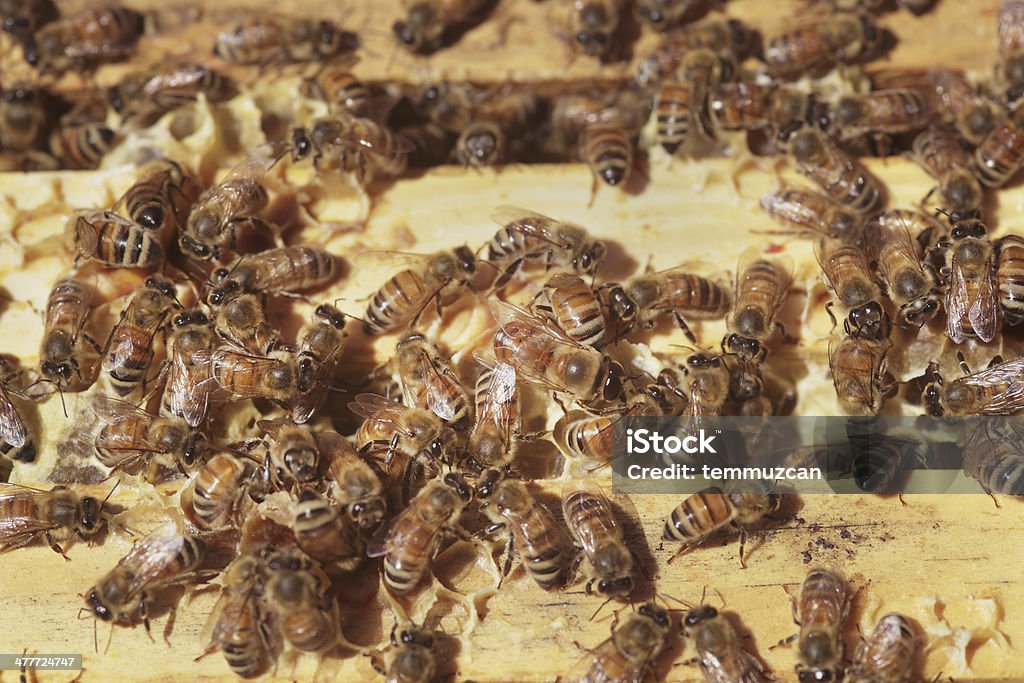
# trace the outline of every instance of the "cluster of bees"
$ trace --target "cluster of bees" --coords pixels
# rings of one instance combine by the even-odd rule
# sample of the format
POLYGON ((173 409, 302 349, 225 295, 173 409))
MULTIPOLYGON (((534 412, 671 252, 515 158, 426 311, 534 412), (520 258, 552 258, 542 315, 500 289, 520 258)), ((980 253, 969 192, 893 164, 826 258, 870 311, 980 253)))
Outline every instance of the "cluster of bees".
MULTIPOLYGON (((256 15, 217 37, 212 54, 232 65, 313 64, 300 86, 303 96, 326 101, 330 112, 253 151, 220 182, 204 183, 183 162, 161 158, 143 165, 137 182, 108 209, 77 211, 65 230, 77 266, 52 286, 37 369, 4 365, 0 393, 0 454, 18 463, 37 459, 35 439, 18 411, 20 402, 87 390, 85 423, 99 419, 88 439, 96 461, 110 473, 180 490, 181 523, 140 538, 124 558, 83 595, 95 618, 121 626, 146 625, 156 595, 219 575, 223 586, 207 654, 220 651, 233 672, 247 679, 267 674, 281 653, 371 652, 345 639, 335 589, 368 558, 381 558, 382 584, 397 616, 387 659, 374 662, 390 681, 433 681, 443 666, 434 653, 436 633, 407 619, 400 603, 433 581, 431 564, 446 538, 506 540, 509 572, 514 547, 527 574, 545 591, 583 582, 587 593, 628 602, 641 570, 608 497, 588 479, 566 484, 559 519, 517 473, 518 452, 536 439, 550 439, 565 458, 596 470, 616 458, 613 428, 620 416, 769 416, 792 411, 796 391, 771 365, 769 347, 790 341, 776 319, 794 280, 792 262, 753 251, 744 254, 731 283, 684 265, 615 282, 597 281, 608 249, 582 226, 510 206, 493 214, 500 228, 486 244, 402 258, 399 270, 370 297, 357 335, 400 334, 392 360, 348 401, 347 412, 362 420, 353 436, 310 426, 317 417, 338 418, 331 398, 354 317, 322 302, 293 340, 271 324, 267 308, 330 285, 342 271, 335 255, 313 245, 290 244, 268 214, 267 170, 283 160, 312 162, 318 176, 343 175, 365 194, 376 178, 400 176, 409 164, 487 166, 517 161, 581 160, 593 170, 594 187, 627 185, 644 146, 697 156, 736 130, 755 140, 757 153, 784 154, 818 189, 784 187, 763 197, 762 207, 791 234, 813 238, 836 324, 828 356, 839 405, 847 415, 875 415, 900 387, 885 369, 903 342, 945 318, 944 333, 953 344, 989 344, 1024 318, 1024 240, 1012 234, 993 241, 980 214, 985 189, 1001 187, 1023 166, 1024 2, 1006 0, 999 14, 1000 61, 993 82, 980 85, 949 69, 877 77, 872 91, 829 96, 806 79, 879 56, 884 41, 873 0, 832 0, 821 15, 763 39, 735 19, 686 20, 702 11, 697 1, 638 1, 635 14, 664 35, 620 88, 541 91, 442 81, 401 91, 361 82, 352 72, 358 40, 332 22, 256 15), (942 220, 915 209, 884 209, 886 191, 857 158, 879 148, 908 151, 933 178, 942 220), (468 370, 436 343, 423 322, 484 288, 495 323, 468 370), (631 374, 628 339, 668 318, 698 347, 652 373, 631 374), (122 267, 149 272, 101 344, 88 333, 100 279, 122 267), (269 418, 254 421, 247 439, 217 442, 211 415, 240 401, 254 401, 269 418), (564 408, 553 428, 533 435, 524 428, 525 393, 564 408), (719 350, 701 347, 688 322, 718 318, 727 322, 719 350), (226 563, 209 551, 226 534, 235 551, 226 563), (753 55, 763 64, 756 74, 741 67, 753 55)), ((242 86, 207 65, 175 64, 129 77, 90 101, 55 104, 56 95, 26 83, 2 90, 0 148, 11 168, 94 168, 118 139, 197 99, 226 103, 242 86), (111 108, 122 122, 116 130, 106 125, 111 108)), ((906 617, 886 614, 847 664, 841 634, 852 596, 843 576, 819 567, 808 574, 796 603, 800 681, 908 681, 922 640, 906 617)), ((4 29, 20 42, 27 62, 49 74, 128 57, 151 23, 135 10, 111 6, 62 17, 48 0, 0 3, 4 29)), ((116 524, 106 501, 61 487, 46 491, 6 483, 0 487, 0 548, 7 551, 42 539, 63 556, 68 541, 91 541, 116 524)), ((1024 406, 1018 379, 1024 359, 996 360, 986 369, 949 380, 934 363, 909 399, 933 416, 1014 413, 1024 406)), ((671 609, 652 601, 618 619, 610 638, 587 653, 582 681, 635 681, 652 671, 672 628, 671 609)), ((781 507, 778 493, 733 493, 713 487, 684 499, 666 518, 663 537, 687 551, 730 526, 744 531, 781 507)), ((686 610, 681 627, 708 681, 762 681, 769 676, 717 609, 703 603, 686 610)), ((988 423, 972 433, 964 469, 992 492, 1024 494, 1024 459, 1015 429, 988 423)), ((494 3, 422 1, 392 26, 397 40, 416 53, 434 52, 494 3)), ((582 56, 613 59, 628 2, 573 0, 570 41, 582 56)), ((867 459, 887 472, 896 451, 867 459)), ((918 15, 931 3, 908 0, 898 3, 918 15)))

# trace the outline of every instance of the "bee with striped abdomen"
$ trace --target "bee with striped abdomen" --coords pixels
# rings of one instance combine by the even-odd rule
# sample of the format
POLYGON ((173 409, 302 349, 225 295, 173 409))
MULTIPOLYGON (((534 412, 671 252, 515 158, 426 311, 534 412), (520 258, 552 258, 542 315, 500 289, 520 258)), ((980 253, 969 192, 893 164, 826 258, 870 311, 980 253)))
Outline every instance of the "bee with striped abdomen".
POLYGON ((841 630, 849 611, 852 598, 846 580, 836 571, 824 568, 816 568, 809 571, 801 587, 799 601, 798 663, 796 669, 800 683, 842 680, 845 649, 841 630))
POLYGON ((186 226, 187 217, 200 192, 198 181, 178 163, 167 159, 159 159, 140 170, 143 178, 130 187, 115 205, 114 210, 126 216, 138 226, 150 230, 164 238, 168 237, 168 231, 177 232, 186 226))
POLYGON ((331 253, 319 248, 303 245, 295 245, 270 249, 260 252, 237 257, 229 266, 217 269, 211 274, 207 302, 212 307, 219 306, 241 293, 251 293, 279 295, 296 293, 321 286, 334 278, 338 268, 337 260, 331 253))
POLYGON ((367 86, 350 70, 359 60, 354 57, 343 63, 324 63, 312 77, 304 79, 301 88, 302 95, 319 99, 327 103, 333 114, 345 114, 355 117, 367 117, 370 113, 371 94, 367 86))
POLYGON ((861 94, 847 94, 840 97, 828 112, 828 128, 835 131, 841 140, 848 140, 869 134, 893 135, 918 130, 926 126, 931 118, 926 98, 921 92, 907 88, 900 89, 878 90, 861 94))
POLYGON ((861 213, 868 212, 878 204, 883 193, 878 182, 857 159, 848 154, 818 130, 805 127, 790 138, 789 149, 799 171, 820 187, 833 200, 861 213))
POLYGON ((58 72, 73 69, 79 70, 94 66, 99 62, 122 59, 130 55, 145 29, 145 16, 137 11, 117 6, 102 6, 82 10, 74 14, 63 17, 40 28, 26 46, 24 55, 27 62, 44 72, 58 72))
POLYGON ((439 316, 441 300, 448 294, 462 287, 469 287, 477 269, 477 258, 467 247, 461 246, 452 251, 443 251, 429 255, 406 255, 384 254, 390 257, 399 256, 399 262, 407 266, 388 280, 372 297, 366 311, 365 329, 368 334, 380 334, 396 330, 416 322, 432 300, 437 304, 439 316))
POLYGON ((960 353, 960 366, 965 375, 948 381, 943 379, 934 363, 930 364, 928 371, 931 381, 926 387, 922 398, 929 414, 935 417, 946 415, 954 416, 983 415, 999 416, 1015 414, 1024 410, 1024 384, 1019 379, 1024 371, 1024 357, 1005 361, 998 357, 985 369, 972 373, 960 353))
POLYGON ((231 64, 269 66, 308 62, 326 61, 354 51, 359 45, 358 37, 329 21, 266 14, 259 16, 251 16, 234 27, 217 35, 213 47, 214 55, 231 64))
POLYGON ((829 365, 839 405, 846 415, 874 415, 878 413, 886 396, 893 388, 885 380, 887 363, 886 356, 892 345, 888 337, 852 336, 848 335, 838 342, 829 341, 829 365))
POLYGON ((727 319, 728 333, 724 341, 724 348, 746 362, 763 359, 768 352, 764 344, 771 335, 776 324, 776 316, 793 281, 793 265, 791 260, 760 258, 755 251, 749 250, 742 254, 737 267, 733 303, 727 319))
POLYGON ((954 344, 959 344, 969 337, 975 337, 986 343, 991 342, 995 337, 998 329, 999 305, 995 273, 996 259, 994 246, 988 237, 988 227, 976 216, 970 215, 966 217, 951 217, 951 228, 949 234, 938 242, 938 247, 944 250, 946 255, 946 266, 943 271, 943 276, 946 293, 944 304, 947 315, 946 334, 954 344))
POLYGON ((513 440, 519 425, 519 397, 515 367, 507 363, 498 363, 493 366, 485 365, 476 382, 475 391, 476 421, 469 437, 468 450, 470 457, 481 466, 497 466, 509 462, 512 456, 513 440))
POLYGON ((222 338, 241 349, 256 355, 269 354, 278 344, 281 333, 267 322, 263 297, 249 293, 242 293, 228 299, 226 303, 213 309, 215 329, 222 338))
POLYGON ((87 541, 101 532, 106 527, 106 519, 103 514, 104 502, 90 496, 80 496, 73 491, 59 486, 49 491, 45 491, 16 484, 0 483, 0 553, 25 546, 41 538, 57 553, 68 559, 64 549, 57 542, 76 539, 87 541))
POLYGON ((389 591, 395 595, 405 595, 413 590, 429 570, 442 535, 455 527, 464 509, 473 500, 473 490, 459 472, 450 472, 430 481, 395 519, 379 546, 371 546, 368 553, 370 557, 384 556, 384 581, 389 591))
POLYGON ((846 207, 819 193, 795 187, 787 187, 764 195, 760 201, 761 208, 773 218, 784 223, 792 228, 796 234, 803 236, 825 236, 845 242, 854 241, 860 237, 863 218, 858 212, 846 207))
MULTIPOLYGON (((744 549, 747 536, 747 527, 778 511, 781 505, 781 496, 774 493, 744 493, 726 492, 719 488, 712 487, 689 496, 666 517, 663 532, 663 540, 677 541, 683 544, 677 555, 686 552, 707 540, 710 536, 729 525, 740 529, 740 558, 742 567, 746 567, 744 549)), ((762 488, 767 489, 767 485, 762 482, 762 488)))
POLYGON ((121 116, 123 121, 151 121, 155 117, 176 109, 197 100, 200 94, 210 103, 222 103, 231 98, 237 91, 237 86, 228 76, 205 65, 195 62, 182 62, 156 67, 155 69, 128 75, 107 91, 107 98, 111 105, 121 116))
POLYGON ((216 335, 213 326, 205 314, 198 309, 194 308, 175 313, 171 319, 167 344, 166 381, 161 401, 160 415, 181 418, 191 427, 196 428, 204 422, 208 413, 209 381, 211 370, 209 362, 197 358, 197 353, 210 351, 215 343, 216 335))
POLYGON ((1024 3, 1019 0, 1003 0, 1000 4, 997 23, 997 42, 999 53, 999 61, 996 67, 996 76, 1002 86, 1011 93, 1015 92, 1019 94, 1024 86, 1024 3))
POLYGON ((844 683, 900 683, 909 679, 919 645, 919 640, 909 620, 901 614, 891 613, 881 618, 867 640, 857 648, 852 664, 845 674, 844 683))
POLYGON ((406 404, 430 410, 457 431, 467 431, 471 422, 471 401, 449 359, 444 357, 439 348, 420 333, 414 331, 402 338, 396 346, 394 361, 401 383, 406 404))
POLYGON ((104 348, 101 372, 114 392, 121 397, 127 396, 143 383, 153 358, 155 337, 161 331, 172 312, 180 308, 173 282, 161 275, 154 275, 147 278, 142 288, 137 291, 123 311, 118 322, 111 331, 104 348))
POLYGON ((509 533, 508 560, 503 571, 507 575, 511 567, 511 557, 513 546, 522 559, 525 570, 542 589, 551 590, 559 583, 566 559, 564 537, 549 511, 540 504, 522 481, 509 478, 499 469, 493 468, 482 471, 476 482, 476 497, 481 509, 493 523, 487 530, 493 532, 505 527, 509 533))
POLYGON ((1003 187, 1024 165, 1024 100, 1019 100, 1005 117, 984 138, 974 152, 975 167, 980 181, 988 187, 1003 187))
POLYGON ((107 153, 112 149, 117 139, 117 134, 105 124, 106 108, 101 102, 88 101, 77 105, 60 118, 59 124, 50 134, 50 145, 54 155, 58 157, 65 168, 76 170, 94 169, 98 167, 107 153))
POLYGON ((605 342, 606 323, 601 303, 593 288, 578 276, 567 273, 557 273, 548 279, 530 306, 535 313, 548 316, 568 336, 580 344, 600 348, 605 342))
POLYGON ((292 420, 299 424, 307 422, 323 403, 332 384, 346 337, 344 315, 334 305, 322 304, 315 309, 312 324, 306 327, 301 335, 296 359, 298 379, 296 396, 293 405, 292 420))
POLYGON ((491 217, 502 226, 486 246, 486 261, 503 270, 492 287, 499 290, 525 265, 542 265, 547 269, 555 267, 566 266, 578 275, 594 275, 604 259, 606 248, 603 243, 590 237, 584 228, 575 224, 561 221, 516 207, 506 206, 499 208, 491 217))
POLYGON ((163 262, 165 252, 160 240, 160 235, 144 228, 133 221, 113 211, 101 211, 79 212, 68 221, 66 232, 79 256, 84 259, 97 261, 111 267, 130 268, 149 268, 163 262))
POLYGON ((986 493, 1022 496, 1024 492, 1024 447, 1019 432, 1008 422, 986 420, 980 422, 969 432, 964 448, 963 470, 967 475, 976 478, 986 493))
POLYGON ((299 493, 297 501, 293 506, 294 516, 291 527, 299 548, 311 558, 325 564, 331 564, 340 569, 348 570, 355 569, 362 560, 365 549, 363 541, 359 535, 359 527, 350 520, 336 503, 312 489, 305 489, 299 493))
POLYGON ((596 194, 600 182, 613 187, 623 185, 627 182, 632 170, 634 159, 634 139, 631 133, 618 126, 600 125, 592 125, 584 128, 580 140, 580 156, 590 169, 593 177, 591 192, 591 204, 596 194))
POLYGON ((667 610, 653 602, 642 604, 635 612, 629 612, 623 620, 613 625, 611 637, 592 650, 587 650, 589 662, 585 672, 578 680, 582 683, 629 683, 645 680, 653 671, 656 659, 666 645, 670 627, 670 618, 667 610))
POLYGON ((1010 234, 999 239, 995 245, 997 254, 996 269, 996 280, 1002 317, 1005 325, 1010 326, 1016 325, 1024 321, 1024 238, 1010 234))
POLYGON ((206 531, 228 527, 237 521, 236 516, 242 504, 244 492, 254 473, 254 469, 246 460, 227 453, 217 453, 206 462, 182 491, 180 497, 180 507, 187 521, 199 530, 206 531))
POLYGON ((722 58, 709 49, 696 49, 686 53, 682 59, 677 74, 677 80, 663 83, 656 99, 653 114, 657 121, 656 138, 668 154, 675 154, 689 139, 692 131, 705 140, 711 140, 716 136, 710 117, 710 95, 721 79, 723 72, 722 58))
POLYGON ((40 347, 40 371, 44 378, 52 382, 65 391, 75 391, 83 389, 90 385, 94 378, 91 373, 83 375, 82 370, 90 359, 82 344, 86 342, 98 355, 101 351, 93 339, 83 330, 91 310, 93 290, 72 277, 64 277, 55 284, 49 295, 44 315, 44 332, 40 347))
POLYGON ((764 58, 770 73, 787 78, 796 78, 808 72, 819 75, 840 63, 844 64, 863 60, 876 50, 883 34, 867 15, 837 12, 814 21, 800 22, 781 33, 764 38, 764 58))
POLYGON ((835 317, 830 309, 838 306, 846 334, 876 337, 882 334, 887 315, 881 305, 881 292, 872 275, 865 252, 857 246, 823 237, 816 245, 815 254, 822 271, 823 279, 834 297, 825 307, 835 325, 835 317))
POLYGON ((944 207, 952 214, 962 215, 977 210, 982 203, 982 191, 975 173, 970 152, 953 132, 943 128, 931 127, 921 132, 913 142, 912 158, 937 182, 937 188, 944 207))
POLYGON ((566 487, 563 491, 563 516, 580 553, 573 574, 580 561, 586 560, 588 580, 585 589, 588 594, 593 590, 599 595, 614 598, 627 599, 634 587, 635 556, 627 545, 611 504, 607 497, 595 483, 584 481, 566 487))
POLYGON ((269 552, 265 558, 266 574, 264 604, 275 616, 274 620, 283 637, 291 646, 300 651, 322 653, 329 650, 339 643, 341 634, 340 630, 338 604, 329 598, 330 580, 320 567, 294 547, 269 552))
POLYGON ((320 478, 320 469, 321 455, 316 436, 309 428, 279 418, 272 420, 259 420, 256 426, 263 431, 267 450, 264 475, 276 490, 292 490, 311 485, 320 478))
POLYGON ((430 411, 400 403, 375 394, 358 394, 349 406, 350 411, 364 419, 355 436, 355 444, 361 454, 371 456, 383 452, 385 465, 389 466, 396 454, 400 454, 412 461, 425 462, 435 467, 448 456, 447 450, 455 438, 455 433, 430 411))
POLYGON ((898 322, 919 327, 933 318, 941 307, 941 293, 932 268, 924 262, 918 243, 913 236, 929 229, 939 229, 938 225, 926 215, 907 210, 896 209, 884 212, 869 223, 865 230, 865 242, 869 256, 874 263, 892 301, 898 308, 898 322))
POLYGON ((684 635, 695 646, 700 667, 708 683, 763 683, 770 680, 759 662, 742 647, 740 640, 728 619, 719 613, 717 609, 708 605, 701 605, 688 611, 683 620, 684 635))
POLYGON ((360 456, 347 439, 335 432, 326 431, 317 434, 317 441, 323 461, 331 495, 341 506, 350 519, 362 529, 377 527, 383 520, 387 510, 387 504, 383 494, 383 485, 377 474, 360 456))

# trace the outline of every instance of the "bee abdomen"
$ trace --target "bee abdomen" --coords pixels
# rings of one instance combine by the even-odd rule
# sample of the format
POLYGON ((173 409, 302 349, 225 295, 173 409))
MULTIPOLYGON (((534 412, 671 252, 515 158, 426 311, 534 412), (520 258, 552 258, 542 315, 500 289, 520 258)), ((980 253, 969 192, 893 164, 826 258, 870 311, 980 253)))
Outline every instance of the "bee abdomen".
POLYGON ((685 543, 690 543, 702 539, 730 521, 733 517, 734 511, 722 491, 717 488, 710 488, 692 495, 675 508, 666 520, 662 536, 666 540, 674 540, 685 543))

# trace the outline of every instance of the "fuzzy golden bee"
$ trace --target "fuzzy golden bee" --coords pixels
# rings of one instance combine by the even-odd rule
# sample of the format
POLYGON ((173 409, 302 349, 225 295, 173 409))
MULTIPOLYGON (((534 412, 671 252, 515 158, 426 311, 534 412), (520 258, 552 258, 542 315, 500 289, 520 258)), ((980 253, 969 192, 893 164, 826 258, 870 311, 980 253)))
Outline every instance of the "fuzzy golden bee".
POLYGON ((136 291, 109 335, 103 353, 100 372, 116 395, 124 397, 130 394, 143 383, 150 368, 154 353, 154 341, 173 311, 180 308, 173 282, 163 276, 153 275, 146 279, 142 288, 136 291))
POLYGON ((80 496, 72 490, 62 487, 56 487, 49 491, 45 491, 16 484, 0 483, 0 553, 22 547, 42 538, 56 552, 67 559, 64 548, 57 541, 79 539, 87 542, 105 529, 107 520, 103 513, 104 502, 90 496, 80 496))

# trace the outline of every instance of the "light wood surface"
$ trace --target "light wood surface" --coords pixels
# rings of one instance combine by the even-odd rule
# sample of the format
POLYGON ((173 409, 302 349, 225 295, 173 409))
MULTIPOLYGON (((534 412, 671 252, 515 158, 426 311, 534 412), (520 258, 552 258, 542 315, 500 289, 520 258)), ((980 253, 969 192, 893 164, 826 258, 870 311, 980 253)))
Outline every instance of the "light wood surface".
MULTIPOLYGON (((810 566, 839 566, 859 590, 845 634, 851 648, 884 612, 901 611, 929 632, 932 645, 916 673, 928 681, 940 672, 957 680, 1024 680, 1024 620, 1019 539, 1024 531, 1024 506, 1005 498, 998 510, 986 496, 907 496, 907 506, 890 497, 804 495, 789 516, 771 524, 741 570, 734 536, 709 544, 667 565, 676 548, 660 542, 662 519, 679 501, 673 496, 639 496, 619 501, 634 544, 659 592, 695 603, 705 588, 752 637, 744 643, 784 681, 794 680, 792 648, 768 648, 794 632, 788 598, 810 566)), ((289 235, 289 241, 321 241, 349 264, 340 283, 315 296, 361 315, 361 298, 381 284, 383 272, 361 266, 355 254, 372 248, 427 252, 463 243, 481 246, 498 228, 488 217, 498 205, 511 204, 580 223, 613 245, 602 279, 620 279, 650 263, 656 269, 696 260, 729 272, 745 246, 775 244, 797 261, 797 284, 782 319, 801 342, 773 350, 771 365, 797 382, 799 415, 832 414, 837 410, 824 356, 830 325, 822 310, 824 298, 810 242, 755 233, 777 228, 757 207, 758 198, 781 181, 800 182, 786 166, 747 169, 731 182, 734 160, 670 161, 654 154, 645 180, 630 195, 603 188, 590 208, 590 172, 582 166, 536 166, 477 172, 446 167, 396 182, 381 195, 365 231, 308 227, 289 235)), ((167 618, 156 618, 152 643, 141 628, 116 630, 104 652, 109 629, 99 625, 99 654, 95 653, 93 619, 77 618, 82 593, 127 551, 132 539, 114 533, 102 545, 72 547, 68 563, 43 546, 0 556, 0 652, 83 652, 86 681, 235 681, 219 654, 193 663, 205 645, 204 624, 217 595, 211 591, 181 603, 168 646, 160 639, 167 618)), ((592 648, 609 635, 613 605, 591 620, 600 600, 583 594, 581 586, 546 594, 518 569, 496 592, 493 566, 474 549, 457 543, 439 560, 438 572, 450 586, 475 597, 482 620, 473 624, 460 608, 437 607, 438 629, 462 639, 457 681, 563 681, 587 657, 575 644, 592 648)), ((0 349, 34 365, 42 329, 40 315, 50 285, 71 261, 56 245, 69 207, 110 204, 132 180, 131 167, 116 166, 90 173, 0 177, 0 283, 14 299, 0 314, 0 349)), ((565 47, 553 34, 554 19, 568 11, 565 2, 502 2, 499 9, 525 18, 510 25, 507 45, 494 50, 491 24, 469 33, 456 48, 425 61, 399 55, 387 70, 392 45, 385 32, 399 3, 355 3, 345 26, 366 26, 366 77, 436 75, 501 80, 514 60, 517 77, 540 80, 621 73, 580 58, 565 72, 565 47)), ((890 64, 915 67, 932 64, 939 49, 941 62, 982 70, 994 59, 995 2, 968 3, 940 0, 936 12, 919 20, 899 11, 881 20, 902 38, 890 64)), ((17 468, 16 481, 39 482, 56 459, 57 444, 89 422, 89 394, 68 395, 68 420, 55 398, 39 406, 38 422, 44 424, 39 465, 17 468)), ((365 655, 319 662, 309 655, 281 664, 270 680, 372 680, 375 675, 365 655)), ((354 643, 371 644, 385 639, 392 623, 378 597, 343 603, 344 632, 354 643)), ((931 186, 927 176, 906 161, 893 159, 868 166, 889 188, 892 206, 913 206, 931 186)), ((146 531, 170 516, 175 501, 126 484, 115 495, 115 503, 136 509, 125 518, 135 530, 146 531)), ((442 343, 453 350, 471 344, 489 324, 487 314, 465 302, 453 308, 442 330, 429 318, 442 343)), ((931 358, 949 358, 938 329, 925 329, 913 348, 892 358, 898 379, 910 378, 931 358)), ((999 232, 1024 230, 1024 192, 1019 185, 999 193, 990 217, 999 232)), ((357 332, 344 361, 343 377, 357 377, 385 358, 394 336, 376 342, 374 358, 357 332)), ((318 220, 340 226, 358 215, 354 198, 338 189, 309 209, 318 220)), ((700 681, 696 668, 679 664, 694 652, 675 637, 658 670, 669 681, 700 681)), ((112 320, 135 280, 123 273, 102 286, 112 305, 94 321, 100 330, 112 320)), ((308 316, 308 305, 276 302, 271 313, 289 337, 308 316)), ((731 16, 763 17, 767 3, 738 0, 725 4, 731 16)), ((666 354, 681 337, 660 327, 650 346, 666 354)), ((720 322, 695 328, 703 343, 714 346, 723 334, 720 322)), ((216 438, 234 438, 242 413, 216 423, 216 438)), ((280 170, 295 187, 313 182, 302 167, 280 170)), ((804 3, 770 3, 774 22, 804 3)), ((208 43, 191 37, 175 47, 183 55, 208 43)), ((186 161, 213 160, 215 147, 207 144, 186 161)), ((557 495, 564 481, 538 482, 537 488, 557 495)), ((66 681, 70 674, 41 674, 40 681, 66 681)), ((240 116, 252 130, 254 112, 239 107, 240 116)), ((5 672, 0 681, 17 681, 17 672, 5 672)), ((892 403, 887 411, 917 410, 892 403)), ((87 490, 105 494, 110 483, 87 490)), ((296 3, 274 3, 283 12, 296 3)))

